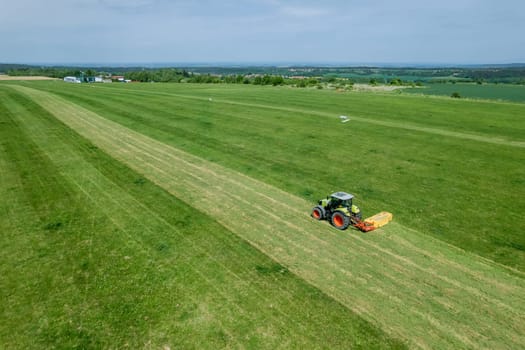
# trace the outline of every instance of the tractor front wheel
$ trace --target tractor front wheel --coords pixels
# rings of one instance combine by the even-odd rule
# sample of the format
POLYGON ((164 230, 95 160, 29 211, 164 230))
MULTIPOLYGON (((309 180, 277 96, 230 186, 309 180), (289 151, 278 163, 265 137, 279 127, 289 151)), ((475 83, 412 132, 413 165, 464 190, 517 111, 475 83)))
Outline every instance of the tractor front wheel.
POLYGON ((331 219, 331 224, 336 228, 340 230, 344 230, 347 229, 350 223, 350 218, 342 212, 341 211, 337 211, 332 214, 331 219))
POLYGON ((325 209, 321 206, 319 205, 315 207, 312 210, 311 216, 315 219, 317 220, 321 220, 325 218, 326 214, 325 209))

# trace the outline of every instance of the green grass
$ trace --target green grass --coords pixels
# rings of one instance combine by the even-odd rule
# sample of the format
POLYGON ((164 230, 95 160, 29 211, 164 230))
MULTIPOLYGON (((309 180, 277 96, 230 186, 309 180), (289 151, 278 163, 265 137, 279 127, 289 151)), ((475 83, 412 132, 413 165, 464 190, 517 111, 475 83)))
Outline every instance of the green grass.
MULTIPOLYGON (((180 85, 70 85, 59 83, 26 83, 34 89, 6 87, 5 109, 27 134, 62 177, 60 185, 72 183, 87 190, 75 192, 82 204, 96 192, 96 206, 118 231, 125 230, 119 241, 127 242, 132 237, 154 237, 150 246, 166 253, 174 266, 180 264, 165 238, 170 216, 166 208, 181 206, 206 218, 199 227, 218 226, 228 234, 218 236, 217 245, 229 240, 251 248, 244 257, 260 256, 270 263, 251 265, 257 277, 282 273, 296 281, 298 291, 313 289, 337 310, 351 310, 359 326, 352 329, 348 345, 370 346, 360 342, 370 332, 372 346, 398 345, 372 326, 415 347, 450 348, 516 348, 525 344, 523 295, 525 291, 522 212, 524 208, 523 191, 524 105, 450 100, 414 96, 366 94, 256 87, 180 85), (355 192, 366 215, 384 209, 394 213, 394 222, 382 229, 366 235, 351 231, 342 233, 309 219, 308 210, 317 198, 339 189, 355 192), (82 153, 73 157, 76 138, 87 144, 87 150, 98 154, 95 162, 82 153), (144 193, 133 194, 131 188, 150 186, 155 190, 149 203, 144 193), (124 186, 108 173, 130 173, 124 186), (338 120, 340 114, 351 115, 351 122, 342 125, 338 120), (100 170, 100 163, 123 170, 100 170), (55 117, 71 129, 57 123, 55 117), (96 166, 97 172, 85 171, 96 166)), ((218 313, 229 344, 205 336, 202 345, 220 346, 253 345, 233 331, 243 319, 210 302, 214 315, 218 313)), ((308 339, 285 332, 256 330, 253 337, 266 339, 260 332, 274 340, 267 346, 308 347, 308 339)), ((268 316, 253 299, 246 301, 235 290, 223 289, 222 295, 233 305, 253 306, 255 324, 268 316)), ((342 322, 319 314, 322 307, 301 315, 300 330, 319 322, 333 328, 342 322)), ((188 329, 193 340, 215 327, 190 321, 181 324, 167 323, 165 330, 188 329)), ((201 276, 213 276, 210 284, 201 287, 203 291, 221 283, 227 274, 217 277, 206 256, 201 276)), ((65 219, 42 221, 43 231, 63 231, 65 219)), ((240 272, 234 285, 258 280, 240 272)), ((8 217, 7 223, 22 222, 22 210, 8 217)), ((182 284, 178 290, 192 295, 197 291, 182 284)), ((147 332, 156 344, 163 344, 164 338, 147 332)), ((348 347, 335 336, 334 344, 326 347, 348 347)), ((23 139, 6 154, 15 154, 23 139)), ((141 278, 138 267, 130 276, 141 278)), ((184 232, 194 237, 194 226, 184 232)), ((136 325, 141 332, 151 324, 136 325)))
POLYGON ((11 348, 174 348, 299 348, 404 347, 401 342, 389 338, 381 331, 264 255, 205 214, 185 204, 129 168, 109 157, 97 147, 71 130, 29 99, 0 86, 0 175, 0 224, 2 247, 0 258, 0 315, 0 348, 11 348))
POLYGON ((196 155, 242 172, 314 202, 331 191, 342 189, 355 193, 365 215, 382 210, 392 211, 400 222, 467 250, 521 270, 525 270, 525 222, 520 219, 525 207, 522 194, 524 183, 523 148, 506 144, 523 144, 525 132, 525 106, 499 103, 431 99, 419 97, 366 94, 338 94, 331 92, 270 88, 219 86, 155 85, 71 86, 50 83, 38 85, 52 90, 70 100, 133 129, 196 155), (355 121, 340 125, 337 117, 342 114, 353 116, 355 121), (468 137, 475 137, 482 141, 473 141, 468 137))
POLYGON ((454 84, 450 83, 436 83, 434 84, 430 84, 422 88, 408 89, 403 90, 404 93, 412 93, 429 95, 448 96, 450 97, 454 92, 458 92, 462 98, 494 100, 510 101, 514 102, 525 103, 525 85, 497 84, 484 84, 480 85, 475 83, 458 83, 454 84))

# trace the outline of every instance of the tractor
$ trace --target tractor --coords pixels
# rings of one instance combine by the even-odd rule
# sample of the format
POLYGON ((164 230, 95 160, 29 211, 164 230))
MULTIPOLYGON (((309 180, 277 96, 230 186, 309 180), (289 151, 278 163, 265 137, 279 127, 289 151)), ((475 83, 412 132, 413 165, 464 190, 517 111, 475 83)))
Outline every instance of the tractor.
POLYGON ((350 224, 354 225, 361 221, 362 215, 359 208, 356 205, 352 204, 353 195, 345 192, 336 192, 324 199, 320 200, 316 206, 312 210, 312 216, 314 219, 321 220, 328 219, 334 227, 340 230, 345 230, 350 224))
POLYGON ((352 203, 353 195, 345 192, 336 192, 324 199, 320 200, 316 206, 312 209, 311 216, 317 220, 329 220, 334 227, 340 230, 345 230, 351 225, 364 232, 368 232, 385 225, 392 220, 392 214, 388 212, 381 212, 369 218, 362 220, 362 214, 359 208, 352 203))

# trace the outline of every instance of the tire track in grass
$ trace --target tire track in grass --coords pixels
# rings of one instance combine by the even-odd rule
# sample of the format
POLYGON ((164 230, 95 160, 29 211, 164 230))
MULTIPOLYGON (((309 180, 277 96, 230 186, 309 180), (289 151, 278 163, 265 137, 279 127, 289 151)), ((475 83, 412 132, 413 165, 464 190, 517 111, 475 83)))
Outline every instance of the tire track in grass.
POLYGON ((208 212, 227 227, 278 261, 282 262, 294 272, 371 321, 377 323, 394 336, 400 336, 418 347, 471 347, 475 348, 518 347, 525 345, 523 325, 525 287, 523 278, 510 273, 503 267, 435 240, 429 240, 424 248, 413 249, 407 241, 418 241, 422 236, 418 233, 393 223, 374 234, 365 235, 336 233, 320 223, 315 223, 306 215, 311 204, 265 184, 180 151, 125 128, 51 94, 19 87, 19 91, 24 92, 62 121, 112 155, 196 208, 208 212), (403 241, 392 239, 391 235, 402 235, 411 239, 403 241), (371 263, 368 258, 367 250, 379 255, 371 263), (214 198, 217 205, 210 209, 209 205, 214 198), (319 250, 319 240, 326 241, 319 250), (200 203, 202 197, 211 200, 200 203), (293 224, 285 224, 293 218, 293 224))

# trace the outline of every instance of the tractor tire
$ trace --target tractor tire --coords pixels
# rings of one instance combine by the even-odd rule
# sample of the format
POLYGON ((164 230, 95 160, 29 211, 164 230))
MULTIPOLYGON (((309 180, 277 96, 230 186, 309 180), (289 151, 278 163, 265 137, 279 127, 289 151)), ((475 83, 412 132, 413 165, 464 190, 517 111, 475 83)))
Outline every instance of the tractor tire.
POLYGON ((336 228, 340 230, 344 230, 347 229, 350 224, 350 218, 342 212, 340 211, 336 211, 332 214, 331 219, 331 224, 336 228))
POLYGON ((315 219, 318 220, 322 220, 326 218, 326 212, 324 208, 322 206, 318 205, 319 206, 315 206, 312 210, 311 216, 315 219))

